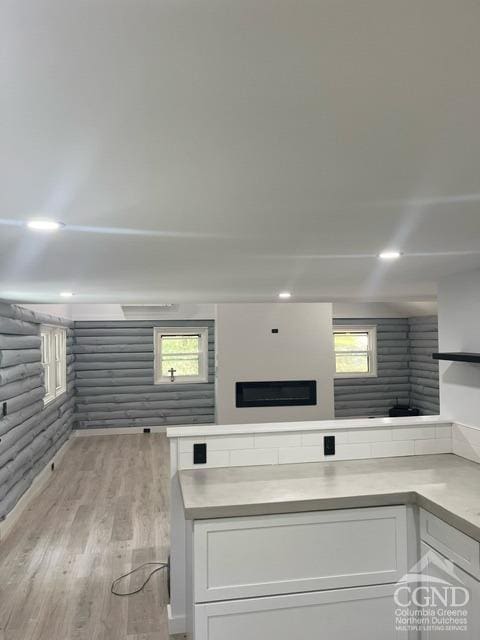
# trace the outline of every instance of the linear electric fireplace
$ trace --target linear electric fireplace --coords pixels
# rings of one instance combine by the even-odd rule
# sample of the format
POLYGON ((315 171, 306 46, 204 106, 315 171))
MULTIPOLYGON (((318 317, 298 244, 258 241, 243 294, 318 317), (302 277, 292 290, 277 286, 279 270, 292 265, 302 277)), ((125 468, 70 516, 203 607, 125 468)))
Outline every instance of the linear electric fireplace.
POLYGON ((301 381, 297 380, 294 381, 282 381, 240 382, 236 382, 236 407, 259 407, 290 406, 317 405, 316 390, 316 380, 301 381))

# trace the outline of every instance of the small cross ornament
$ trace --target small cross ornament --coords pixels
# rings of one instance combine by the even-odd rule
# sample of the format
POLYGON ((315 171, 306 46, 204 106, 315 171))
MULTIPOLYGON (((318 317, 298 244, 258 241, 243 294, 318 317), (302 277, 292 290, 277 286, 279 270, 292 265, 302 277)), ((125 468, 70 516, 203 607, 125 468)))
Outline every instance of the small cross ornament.
POLYGON ((167 371, 170 373, 170 381, 173 382, 175 381, 175 377, 174 374, 176 373, 176 369, 172 368, 167 371))

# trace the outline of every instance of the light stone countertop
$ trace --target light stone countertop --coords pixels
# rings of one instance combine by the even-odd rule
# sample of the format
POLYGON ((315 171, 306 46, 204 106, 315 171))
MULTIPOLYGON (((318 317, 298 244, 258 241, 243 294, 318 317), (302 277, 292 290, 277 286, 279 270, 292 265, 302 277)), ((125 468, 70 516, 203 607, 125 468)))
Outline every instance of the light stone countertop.
POLYGON ((194 438, 206 436, 221 436, 264 433, 279 433, 295 431, 299 432, 316 431, 322 431, 365 429, 437 425, 447 425, 452 424, 452 420, 440 415, 429 415, 427 416, 367 418, 356 418, 286 422, 233 424, 222 425, 214 424, 168 427, 166 431, 168 438, 194 438))
POLYGON ((480 465, 451 454, 391 458, 247 467, 184 470, 178 472, 186 518, 191 520, 200 519, 271 514, 407 504, 417 504, 480 542, 480 465))

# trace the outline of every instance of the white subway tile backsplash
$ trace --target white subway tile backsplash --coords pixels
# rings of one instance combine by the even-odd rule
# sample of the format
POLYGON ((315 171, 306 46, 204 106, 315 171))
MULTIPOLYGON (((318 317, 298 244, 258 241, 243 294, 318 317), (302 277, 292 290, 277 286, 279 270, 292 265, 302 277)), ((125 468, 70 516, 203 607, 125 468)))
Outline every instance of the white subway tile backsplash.
POLYGON ((415 450, 415 454, 418 455, 450 453, 452 453, 452 438, 437 438, 433 440, 432 439, 424 440, 417 440, 414 442, 415 450))
POLYGON ((375 443, 372 444, 372 457, 390 457, 414 455, 414 441, 391 441, 393 442, 375 443))
POLYGON ((245 449, 254 447, 254 435, 243 435, 241 436, 208 436, 204 438, 184 438, 180 439, 179 449, 181 453, 187 453, 193 451, 193 445, 199 443, 207 443, 207 449, 213 451, 226 451, 234 449, 245 449))
POLYGON ((257 449, 235 450, 230 452, 230 465, 235 466, 271 465, 278 464, 278 449, 271 448, 269 449, 257 449))
POLYGON ((384 429, 366 429, 364 430, 359 430, 353 431, 348 434, 348 440, 350 443, 354 443, 383 442, 392 440, 392 430, 384 429))
POLYGON ((230 466, 230 451, 208 451, 207 447, 207 464, 193 464, 193 451, 179 454, 179 469, 193 469, 219 467, 226 467, 230 466))
POLYGON ((285 434, 261 434, 255 435, 255 447, 262 448, 266 448, 270 447, 272 448, 293 447, 302 445, 302 433, 287 433, 285 434))
POLYGON ((392 429, 392 438, 394 441, 411 440, 417 440, 415 439, 423 440, 431 438, 435 438, 435 425, 423 427, 396 428, 392 429))
MULTIPOLYGON (((279 449, 279 463, 282 464, 295 463, 324 461, 323 445, 321 446, 313 447, 296 447, 281 449, 279 449)), ((333 456, 328 457, 333 459, 333 456)))
POLYGON ((480 448, 478 448, 455 439, 454 438, 452 442, 453 454, 460 456, 477 463, 480 463, 480 448))
POLYGON ((324 441, 324 437, 329 436, 335 436, 336 445, 346 443, 348 442, 348 431, 340 431, 338 432, 306 432, 302 434, 302 440, 301 444, 305 447, 316 446, 323 446, 324 441))
POLYGON ((453 453, 460 456, 477 463, 480 463, 480 430, 478 429, 457 424, 454 424, 452 428, 452 449, 453 453))
POLYGON ((222 435, 211 435, 196 438, 188 437, 179 439, 178 468, 188 469, 210 467, 265 465, 342 460, 429 454, 452 452, 480 463, 480 430, 457 425, 438 425, 433 423, 429 425, 406 427, 387 426, 379 428, 372 427, 344 429, 336 431, 284 431, 277 433, 261 433, 222 435), (207 443, 207 465, 193 465, 193 447, 194 443, 207 443), (332 456, 324 456, 324 436, 336 436, 336 453, 332 456))
POLYGON ((372 445, 365 443, 360 443, 358 444, 341 444, 336 447, 336 454, 333 456, 328 456, 325 460, 341 460, 356 459, 371 458, 371 449, 372 445))
POLYGON ((445 426, 436 426, 435 429, 435 437, 440 439, 447 438, 452 438, 452 427, 451 425, 447 425, 445 426))
POLYGON ((452 431, 453 439, 467 446, 480 447, 480 430, 473 428, 455 424, 452 431))

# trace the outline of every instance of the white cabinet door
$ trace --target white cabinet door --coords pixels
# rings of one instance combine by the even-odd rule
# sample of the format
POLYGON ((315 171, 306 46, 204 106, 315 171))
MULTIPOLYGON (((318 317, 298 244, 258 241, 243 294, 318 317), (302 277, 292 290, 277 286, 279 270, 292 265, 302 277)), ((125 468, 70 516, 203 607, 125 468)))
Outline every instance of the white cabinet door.
POLYGON ((195 640, 406 640, 406 634, 395 630, 395 605, 393 595, 396 585, 383 585, 379 586, 270 597, 199 605, 195 605, 195 640))
POLYGON ((422 508, 420 511, 420 530, 421 540, 425 542, 443 555, 450 559, 458 566, 476 578, 480 580, 480 546, 479 542, 471 538, 422 508))
MULTIPOLYGON (((435 619, 429 618, 424 621, 428 624, 434 622, 433 629, 424 630, 421 636, 422 640, 453 640, 457 638, 461 640, 478 640, 480 636, 480 583, 439 553, 423 542, 421 548, 421 557, 422 573, 424 577, 422 584, 423 591, 419 594, 418 600, 423 603, 428 598, 425 608, 433 613, 435 619), (467 610, 465 630, 461 628, 465 625, 454 624, 450 629, 442 629, 442 610, 450 610, 450 616, 453 610, 463 609, 467 610), (465 606, 453 606, 452 596, 453 592, 450 588, 467 589, 469 600, 465 606)), ((458 602, 462 604, 463 591, 458 591, 456 597, 458 602)))
POLYGON ((194 522, 194 602, 196 603, 380 584, 395 583, 406 573, 406 508, 399 506, 265 516, 198 521, 194 522))

